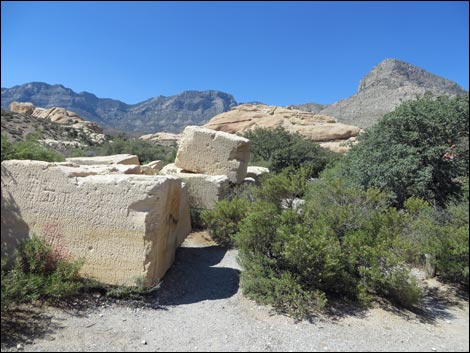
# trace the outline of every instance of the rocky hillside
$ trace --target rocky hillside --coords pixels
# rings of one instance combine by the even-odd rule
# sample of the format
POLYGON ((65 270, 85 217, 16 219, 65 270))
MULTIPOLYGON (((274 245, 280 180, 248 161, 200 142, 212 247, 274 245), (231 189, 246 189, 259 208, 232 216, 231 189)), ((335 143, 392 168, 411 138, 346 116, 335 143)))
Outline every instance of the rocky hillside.
POLYGON ((428 72, 416 66, 394 59, 386 59, 373 68, 360 82, 358 90, 355 95, 322 108, 319 104, 311 103, 295 106, 298 109, 305 110, 334 117, 344 123, 366 128, 372 125, 386 113, 390 112, 403 102, 427 94, 435 96, 445 95, 450 96, 464 94, 466 91, 454 82, 428 72))
POLYGON ((23 85, 1 89, 1 109, 8 109, 10 104, 14 101, 21 102, 30 102, 37 106, 47 108, 58 106, 74 112, 84 118, 98 123, 105 128, 135 133, 153 133, 159 131, 180 132, 188 125, 202 125, 214 116, 228 110, 237 104, 233 97, 229 94, 217 91, 186 91, 171 97, 158 96, 134 105, 129 105, 120 101, 106 98, 99 98, 88 92, 77 93, 72 90, 61 85, 51 85, 39 82, 31 82, 23 85))
POLYGON ((30 134, 35 133, 38 140, 43 143, 61 150, 65 149, 69 146, 83 146, 100 144, 106 141, 106 136, 102 133, 102 129, 95 123, 83 119, 75 113, 58 107, 54 107, 47 109, 36 107, 30 103, 21 103, 13 102, 10 106, 10 111, 1 109, 1 133, 7 138, 12 141, 18 141, 23 140, 30 134))

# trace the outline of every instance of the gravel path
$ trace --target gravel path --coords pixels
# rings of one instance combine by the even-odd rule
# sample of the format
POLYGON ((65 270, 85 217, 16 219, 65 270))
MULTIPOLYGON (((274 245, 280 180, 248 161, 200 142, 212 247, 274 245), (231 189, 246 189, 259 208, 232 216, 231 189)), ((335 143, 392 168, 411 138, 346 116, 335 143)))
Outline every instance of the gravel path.
POLYGON ((336 315, 318 318, 311 323, 304 321, 297 323, 288 317, 273 314, 267 307, 259 306, 242 296, 238 283, 239 267, 236 261, 236 250, 226 251, 212 245, 200 234, 196 234, 186 241, 183 248, 178 249, 175 264, 168 273, 163 284, 147 305, 111 302, 97 300, 98 304, 79 309, 35 308, 28 307, 18 312, 18 318, 24 317, 24 322, 18 321, 14 329, 2 327, 2 351, 251 351, 469 351, 469 320, 468 299, 457 298, 435 280, 429 282, 433 294, 426 297, 426 305, 416 313, 392 309, 376 308, 365 311, 338 311, 336 315))

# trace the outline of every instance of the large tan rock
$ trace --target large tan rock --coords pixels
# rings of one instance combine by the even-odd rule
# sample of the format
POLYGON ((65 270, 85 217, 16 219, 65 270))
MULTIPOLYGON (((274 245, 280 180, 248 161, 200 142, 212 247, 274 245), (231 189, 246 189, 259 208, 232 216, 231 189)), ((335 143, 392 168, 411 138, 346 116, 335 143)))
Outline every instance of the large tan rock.
POLYGON ((164 162, 161 160, 155 160, 141 166, 142 173, 148 175, 152 175, 156 174, 163 168, 164 162))
POLYGON ((201 173, 211 175, 226 175, 232 183, 241 183, 245 177, 249 158, 250 144, 250 140, 236 135, 195 126, 189 126, 185 128, 175 161, 176 167, 195 173, 201 173))
POLYGON ((223 175, 214 176, 210 175, 184 172, 173 164, 169 164, 160 171, 160 174, 165 175, 172 175, 179 178, 187 185, 189 197, 189 204, 191 208, 204 209, 213 209, 218 201, 222 200, 226 195, 230 188, 230 182, 227 176, 223 175))
POLYGON ((52 107, 47 109, 37 107, 39 108, 35 108, 31 115, 37 118, 44 119, 48 119, 52 122, 55 122, 60 124, 64 124, 71 125, 77 123, 85 122, 85 119, 81 118, 78 114, 59 107, 52 107))
POLYGON ((36 107, 31 103, 29 102, 12 102, 10 105, 10 111, 17 113, 25 114, 27 115, 31 115, 36 107))
MULTIPOLYGON (((298 133, 317 142, 322 142, 331 141, 340 142, 358 135, 361 129, 355 126, 338 123, 335 118, 329 116, 312 113, 291 108, 261 105, 242 104, 231 109, 233 110, 218 115, 213 118, 203 126, 210 129, 232 133, 240 133, 257 128, 271 128, 282 127, 287 131, 293 133, 298 133)), ((325 145, 327 149, 330 145, 325 145)))
POLYGON ((139 156, 127 154, 120 154, 118 155, 103 156, 91 157, 80 157, 66 158, 67 161, 82 165, 101 165, 115 164, 136 165, 140 164, 138 157, 139 156))
POLYGON ((148 134, 140 136, 139 138, 145 140, 150 141, 163 146, 175 146, 179 145, 180 140, 182 136, 182 134, 177 134, 165 132, 159 132, 152 134, 148 134))
POLYGON ((22 161, 13 160, 1 162, 1 213, 2 225, 1 230, 2 254, 11 253, 19 239, 35 234, 46 239, 64 255, 74 259, 83 258, 85 262, 81 271, 83 275, 95 278, 101 282, 116 285, 134 285, 137 278, 143 278, 147 286, 153 285, 161 279, 173 261, 176 245, 184 236, 184 228, 178 235, 177 230, 180 217, 188 217, 180 203, 181 193, 181 180, 170 176, 158 176, 119 174, 77 176, 72 170, 83 168, 70 163, 50 163, 38 161, 22 161))

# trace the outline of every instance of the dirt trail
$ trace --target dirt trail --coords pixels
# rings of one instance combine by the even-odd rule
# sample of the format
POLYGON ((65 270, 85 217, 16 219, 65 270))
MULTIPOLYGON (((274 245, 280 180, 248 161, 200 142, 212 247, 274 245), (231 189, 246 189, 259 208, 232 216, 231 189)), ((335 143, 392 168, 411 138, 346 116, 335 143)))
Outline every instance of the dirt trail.
POLYGON ((273 314, 267 307, 257 305, 244 297, 239 289, 239 277, 240 269, 237 263, 235 250, 227 251, 215 246, 204 233, 193 234, 178 251, 175 263, 166 276, 161 288, 144 304, 135 302, 131 304, 98 299, 92 303, 78 308, 45 308, 41 309, 26 307, 16 314, 25 320, 14 328, 8 325, 2 325, 2 351, 252 351, 469 351, 469 320, 468 299, 457 297, 449 288, 434 281, 429 282, 430 289, 423 306, 414 313, 393 308, 376 308, 364 311, 340 309, 335 314, 315 319, 312 323, 304 321, 297 323, 285 316, 273 314))

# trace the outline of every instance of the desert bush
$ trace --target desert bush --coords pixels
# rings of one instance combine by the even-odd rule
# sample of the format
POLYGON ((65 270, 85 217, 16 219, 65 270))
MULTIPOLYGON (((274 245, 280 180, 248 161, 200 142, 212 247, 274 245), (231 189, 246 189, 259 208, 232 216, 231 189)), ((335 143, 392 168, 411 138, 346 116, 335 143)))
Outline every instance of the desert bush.
POLYGON ((308 187, 304 212, 300 214, 290 209, 280 209, 275 201, 258 199, 252 206, 246 217, 241 221, 235 241, 239 249, 239 259, 242 266, 241 285, 246 295, 261 302, 273 305, 280 310, 301 317, 325 305, 329 296, 350 298, 366 306, 379 295, 406 307, 412 305, 419 299, 420 290, 409 274, 409 270, 402 255, 401 234, 403 220, 399 211, 388 206, 388 196, 375 189, 364 190, 337 179, 321 179, 308 187))
POLYGON ((239 223, 246 217, 249 207, 249 200, 242 198, 235 198, 230 201, 226 200, 219 201, 213 210, 203 210, 201 214, 202 221, 207 228, 212 238, 218 245, 229 248, 233 246, 233 236, 238 232, 239 223))
POLYGON ((387 114, 376 124, 358 137, 358 142, 342 161, 341 175, 366 189, 372 186, 390 194, 395 205, 401 207, 408 198, 415 196, 430 202, 443 206, 454 196, 460 192, 459 177, 468 176, 469 155, 468 150, 469 110, 468 95, 451 98, 447 97, 432 98, 428 97, 404 103, 392 112, 387 114))
POLYGON ((25 159, 53 162, 59 162, 65 160, 64 156, 55 151, 40 144, 37 140, 37 134, 30 134, 25 140, 16 142, 10 142, 6 136, 2 134, 1 141, 1 160, 14 159, 27 160, 25 159))
POLYGON ((83 263, 82 261, 71 261, 66 258, 45 241, 35 236, 21 241, 17 249, 14 264, 12 268, 7 268, 6 264, 6 260, 2 259, 1 288, 1 305, 2 311, 7 309, 13 304, 43 300, 51 301, 60 300, 76 295, 85 286, 85 282, 79 277, 78 273, 83 263))
POLYGON ((297 134, 290 133, 281 127, 274 129, 258 128, 244 133, 244 137, 248 138, 251 142, 250 159, 250 164, 254 164, 267 167, 274 172, 279 172, 283 169, 290 167, 297 168, 304 167, 311 172, 311 176, 317 176, 319 172, 325 168, 328 163, 338 158, 337 154, 328 150, 323 148, 318 144, 297 134))

